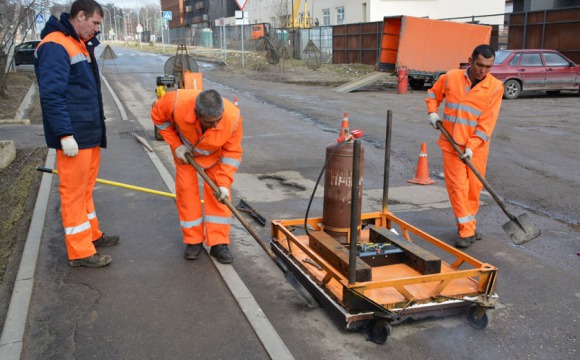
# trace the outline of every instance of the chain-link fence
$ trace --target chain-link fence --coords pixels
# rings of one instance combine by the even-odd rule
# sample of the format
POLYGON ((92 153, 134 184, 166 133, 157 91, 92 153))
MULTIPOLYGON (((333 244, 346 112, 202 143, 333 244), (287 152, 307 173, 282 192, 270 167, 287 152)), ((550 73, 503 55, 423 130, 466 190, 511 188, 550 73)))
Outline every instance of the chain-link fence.
MULTIPOLYGON (((199 27, 186 27, 170 29, 165 33, 165 42, 171 44, 183 44, 217 49, 242 50, 242 37, 244 50, 251 51, 259 51, 264 50, 264 38, 253 35, 253 26, 227 26, 199 27)), ((295 59, 300 59, 304 60, 312 56, 304 51, 311 40, 318 49, 321 62, 330 62, 332 58, 332 26, 326 26, 307 29, 298 29, 270 28, 267 37, 272 46, 281 53, 283 48, 295 59)))

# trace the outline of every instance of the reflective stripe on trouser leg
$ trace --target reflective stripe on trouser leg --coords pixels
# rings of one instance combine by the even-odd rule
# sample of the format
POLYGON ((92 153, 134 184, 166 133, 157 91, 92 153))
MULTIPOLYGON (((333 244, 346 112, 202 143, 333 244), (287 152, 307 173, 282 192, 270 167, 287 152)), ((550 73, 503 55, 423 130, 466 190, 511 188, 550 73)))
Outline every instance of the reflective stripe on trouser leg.
MULTIPOLYGON (((481 182, 473 172, 469 168, 468 175, 469 189, 468 196, 470 208, 474 218, 477 214, 479 209, 480 199, 480 195, 483 188, 483 184, 481 182)), ((489 149, 488 145, 485 147, 481 147, 473 150, 473 156, 471 162, 481 175, 485 178, 486 174, 486 167, 488 159, 489 149)), ((474 219, 474 229, 476 226, 476 222, 474 219)))
POLYGON ((59 175, 59 189, 61 197, 61 204, 62 218, 68 255, 70 260, 88 257, 96 253, 95 248, 92 243, 92 235, 91 224, 88 218, 87 194, 92 192, 91 180, 90 182, 91 173, 90 169, 92 163, 93 149, 81 149, 77 156, 71 157, 65 156, 62 150, 57 150, 56 162, 59 175))
POLYGON ((442 150, 445 182, 450 201, 452 206, 459 232, 459 236, 463 238, 473 236, 475 231, 475 219, 469 201, 469 188, 468 175, 467 171, 468 167, 463 163, 456 152, 449 152, 442 150))
POLYGON ((92 150, 91 164, 90 165, 89 185, 87 189, 86 198, 87 215, 91 226, 92 236, 92 240, 94 241, 100 238, 103 234, 99 227, 99 222, 96 214, 95 207, 93 199, 93 192, 98 174, 100 166, 100 147, 96 147, 87 150, 92 150))
MULTIPOLYGON (((219 202, 216 198, 208 184, 204 184, 204 205, 205 213, 204 218, 206 234, 206 246, 212 246, 222 244, 230 244, 230 236, 231 212, 227 206, 219 202)), ((206 170, 206 174, 215 182, 215 173, 219 170, 219 166, 214 166, 211 168, 206 170)))
POLYGON ((199 191, 199 186, 197 172, 190 164, 181 164, 175 163, 176 167, 176 202, 181 229, 184 237, 183 241, 187 244, 194 244, 203 242, 204 236, 203 232, 202 213, 202 206, 199 191))

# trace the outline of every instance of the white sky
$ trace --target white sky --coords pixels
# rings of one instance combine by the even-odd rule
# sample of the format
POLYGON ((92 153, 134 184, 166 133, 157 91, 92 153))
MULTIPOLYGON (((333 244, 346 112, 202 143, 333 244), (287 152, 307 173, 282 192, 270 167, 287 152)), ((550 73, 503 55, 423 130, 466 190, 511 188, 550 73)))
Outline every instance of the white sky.
POLYGON ((139 6, 143 6, 147 4, 151 4, 160 5, 160 1, 150 0, 97 0, 101 5, 105 5, 111 3, 115 4, 116 7, 121 8, 135 8, 139 6))

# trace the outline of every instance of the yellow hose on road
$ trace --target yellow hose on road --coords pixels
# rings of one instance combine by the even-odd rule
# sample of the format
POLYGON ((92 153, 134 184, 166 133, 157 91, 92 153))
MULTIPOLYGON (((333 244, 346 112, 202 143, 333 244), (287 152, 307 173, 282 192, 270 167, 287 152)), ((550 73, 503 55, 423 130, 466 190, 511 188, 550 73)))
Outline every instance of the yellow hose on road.
MULTIPOLYGON (((167 192, 165 192, 147 188, 132 185, 128 184, 111 181, 97 178, 95 182, 113 186, 120 187, 128 189, 157 195, 169 197, 175 199, 177 195, 167 192)), ((58 175, 58 170, 42 167, 35 168, 39 171, 53 174, 58 175)), ((203 199, 201 202, 203 203, 203 199)))

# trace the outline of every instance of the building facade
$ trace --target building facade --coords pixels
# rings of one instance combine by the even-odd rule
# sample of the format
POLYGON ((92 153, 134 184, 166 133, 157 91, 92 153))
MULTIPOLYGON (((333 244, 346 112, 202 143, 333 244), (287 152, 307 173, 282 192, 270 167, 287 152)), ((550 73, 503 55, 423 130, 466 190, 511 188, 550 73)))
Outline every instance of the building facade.
MULTIPOLYGON (((504 14, 506 5, 506 0, 488 0, 484 1, 478 0, 248 0, 244 10, 249 12, 250 23, 270 22, 276 28, 280 17, 291 13, 293 5, 299 4, 297 15, 300 19, 306 15, 311 18, 313 25, 329 26, 354 23, 381 21, 386 16, 408 15, 418 17, 426 17, 434 19, 443 19, 461 17, 466 17, 495 14, 504 14)), ((497 24, 503 23, 503 17, 494 20, 497 24)))
MULTIPOLYGON (((380 21, 386 16, 406 15, 436 19, 444 19, 462 17, 468 17, 495 14, 503 14, 506 10, 506 0, 345 0, 247 0, 244 9, 248 14, 249 24, 262 23, 269 23, 274 27, 284 27, 292 13, 292 8, 296 9, 295 16, 298 20, 308 18, 310 26, 330 26, 334 25, 380 21)), ((209 26, 222 18, 226 18, 228 24, 232 23, 236 10, 240 10, 235 0, 161 0, 162 10, 173 12, 173 19, 169 23, 170 28, 194 26, 209 26)), ((498 17, 485 22, 492 24, 503 24, 503 17, 498 17)))

